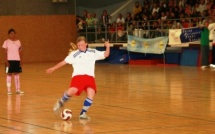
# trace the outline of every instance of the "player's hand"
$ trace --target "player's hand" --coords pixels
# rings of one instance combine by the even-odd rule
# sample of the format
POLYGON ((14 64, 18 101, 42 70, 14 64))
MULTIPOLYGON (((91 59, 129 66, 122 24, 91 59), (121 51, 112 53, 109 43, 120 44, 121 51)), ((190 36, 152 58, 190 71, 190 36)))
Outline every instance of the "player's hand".
POLYGON ((110 44, 108 39, 107 42, 106 40, 104 44, 106 47, 110 47, 110 44))
POLYGON ((54 73, 54 68, 50 68, 46 70, 46 73, 51 74, 53 71, 54 73))

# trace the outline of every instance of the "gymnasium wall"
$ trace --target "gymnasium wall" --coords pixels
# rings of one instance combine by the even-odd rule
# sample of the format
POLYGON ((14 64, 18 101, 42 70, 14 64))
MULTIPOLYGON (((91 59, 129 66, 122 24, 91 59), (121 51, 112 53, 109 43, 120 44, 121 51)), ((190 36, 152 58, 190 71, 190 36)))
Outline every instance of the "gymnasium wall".
MULTIPOLYGON (((20 40, 23 47, 23 62, 32 62, 55 61, 62 60, 67 54, 70 47, 70 42, 74 42, 76 38, 76 26, 75 21, 76 23, 75 12, 75 0, 70 0, 65 3, 53 3, 52 0, 0 0, 1 4, 0 5, 0 43, 1 47, 3 43, 8 37, 8 29, 13 28, 16 30, 18 39, 20 40)), ((4 62, 3 56, 4 52, 1 48, 0 58, 0 63, 4 62)))
MULTIPOLYGON (((8 38, 8 34, 7 33, 9 28, 13 28, 16 30, 18 39, 20 39, 21 42, 23 47, 23 55, 24 61, 22 62, 27 62, 50 61, 54 61, 59 60, 65 57, 70 47, 69 44, 71 41, 75 41, 76 36, 75 21, 75 16, 73 15, 45 15, 41 16, 0 16, 0 42, 2 47, 3 42, 8 38)), ((2 50, 0 60, 2 62, 4 62, 3 57, 3 48, 2 50)))
POLYGON ((0 0, 0 15, 49 15, 64 14, 62 15, 69 14, 75 14, 76 10, 76 0, 66 0, 69 2, 52 2, 52 0, 0 0))

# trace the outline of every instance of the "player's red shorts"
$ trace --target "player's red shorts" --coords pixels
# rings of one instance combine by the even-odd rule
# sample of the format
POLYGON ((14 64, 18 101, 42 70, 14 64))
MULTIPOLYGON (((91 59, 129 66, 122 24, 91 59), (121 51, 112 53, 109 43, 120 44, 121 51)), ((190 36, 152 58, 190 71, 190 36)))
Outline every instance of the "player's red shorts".
POLYGON ((89 87, 95 90, 96 93, 96 89, 95 78, 91 76, 85 75, 76 75, 78 76, 74 76, 71 80, 70 87, 74 87, 78 89, 78 92, 75 94, 78 96, 82 93, 83 89, 86 93, 87 88, 89 88, 89 87))

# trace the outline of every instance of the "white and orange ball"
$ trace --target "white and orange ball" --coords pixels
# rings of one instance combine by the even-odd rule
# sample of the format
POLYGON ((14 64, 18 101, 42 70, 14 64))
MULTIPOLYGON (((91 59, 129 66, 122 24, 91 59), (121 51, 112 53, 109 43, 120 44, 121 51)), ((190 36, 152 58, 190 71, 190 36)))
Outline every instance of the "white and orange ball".
POLYGON ((64 109, 61 113, 61 118, 66 121, 70 120, 72 117, 72 111, 69 109, 64 109))

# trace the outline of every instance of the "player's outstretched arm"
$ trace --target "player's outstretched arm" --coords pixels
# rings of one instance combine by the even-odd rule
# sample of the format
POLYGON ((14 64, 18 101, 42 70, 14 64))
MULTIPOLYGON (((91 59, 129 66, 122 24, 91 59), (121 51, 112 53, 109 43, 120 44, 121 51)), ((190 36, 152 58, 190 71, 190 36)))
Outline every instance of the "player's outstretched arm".
POLYGON ((65 61, 62 61, 60 62, 53 67, 50 68, 46 70, 46 73, 50 74, 56 70, 57 69, 67 64, 65 61))
POLYGON ((106 46, 106 50, 104 54, 104 57, 108 57, 110 53, 110 47, 109 40, 104 42, 106 43, 104 45, 106 46))

